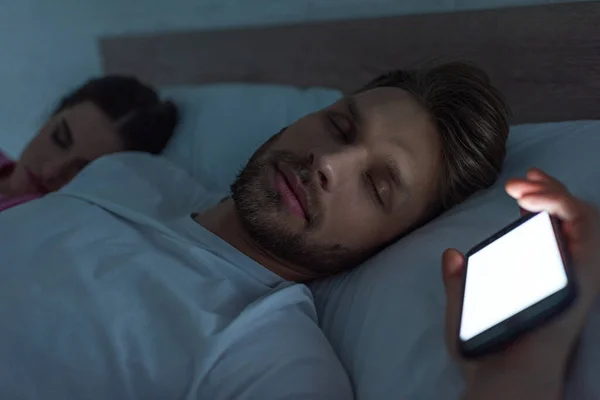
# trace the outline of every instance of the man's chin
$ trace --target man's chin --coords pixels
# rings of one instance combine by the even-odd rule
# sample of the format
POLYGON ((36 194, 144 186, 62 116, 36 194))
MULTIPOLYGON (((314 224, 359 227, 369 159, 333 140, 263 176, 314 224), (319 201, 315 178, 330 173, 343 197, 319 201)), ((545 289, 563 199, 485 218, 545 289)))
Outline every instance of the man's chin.
POLYGON ((309 222, 302 216, 297 215, 289 210, 288 210, 283 206, 276 211, 272 217, 277 223, 280 229, 284 225, 285 230, 289 231, 290 234, 297 234, 303 232, 309 222))

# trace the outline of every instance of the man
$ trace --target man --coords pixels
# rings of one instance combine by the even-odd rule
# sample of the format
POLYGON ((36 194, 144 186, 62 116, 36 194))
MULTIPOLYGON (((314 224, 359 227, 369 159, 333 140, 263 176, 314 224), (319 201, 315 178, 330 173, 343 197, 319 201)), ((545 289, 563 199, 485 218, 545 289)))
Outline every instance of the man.
POLYGON ((355 94, 326 109, 301 119, 271 139, 257 151, 232 187, 232 198, 195 219, 202 225, 269 269, 288 280, 303 282, 356 266, 375 252, 475 192, 492 184, 495 180, 503 162, 508 131, 507 108, 500 95, 481 70, 463 63, 451 63, 427 70, 399 71, 380 77, 355 94))
MULTIPOLYGON (((162 159, 134 153, 105 157, 93 163, 62 191, 0 214, 0 253, 3 258, 0 283, 0 320, 4 322, 0 344, 0 398, 84 398, 321 399, 346 399, 354 397, 348 378, 318 326, 311 295, 302 282, 354 267, 381 248, 495 180, 503 160, 508 129, 505 105, 482 71, 464 63, 453 63, 422 70, 396 72, 382 77, 330 107, 299 120, 265 143, 254 155, 232 186, 232 197, 210 208, 216 201, 183 172, 162 159)), ((456 277, 456 259, 445 266, 456 277)))

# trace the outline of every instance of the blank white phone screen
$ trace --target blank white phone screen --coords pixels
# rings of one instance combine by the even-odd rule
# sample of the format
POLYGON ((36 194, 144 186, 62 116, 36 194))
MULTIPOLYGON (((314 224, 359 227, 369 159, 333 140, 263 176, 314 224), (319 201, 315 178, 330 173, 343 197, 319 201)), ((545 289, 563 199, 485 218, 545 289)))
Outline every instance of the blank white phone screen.
POLYGON ((567 286, 567 276, 549 215, 545 212, 535 216, 469 257, 467 272, 460 330, 459 335, 461 340, 465 341, 470 339, 567 286))

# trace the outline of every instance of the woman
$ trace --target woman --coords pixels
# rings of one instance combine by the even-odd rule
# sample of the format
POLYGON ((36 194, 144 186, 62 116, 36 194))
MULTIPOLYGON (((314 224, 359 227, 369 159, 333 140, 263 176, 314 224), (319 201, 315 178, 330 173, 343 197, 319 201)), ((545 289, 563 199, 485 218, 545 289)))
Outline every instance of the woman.
POLYGON ((57 190, 66 184, 90 162, 104 155, 121 151, 141 151, 156 154, 162 152, 172 135, 178 121, 177 107, 171 101, 161 101, 156 91, 132 77, 116 76, 107 76, 89 81, 61 100, 53 115, 29 143, 17 161, 12 161, 0 151, 0 211, 31 200, 57 190))

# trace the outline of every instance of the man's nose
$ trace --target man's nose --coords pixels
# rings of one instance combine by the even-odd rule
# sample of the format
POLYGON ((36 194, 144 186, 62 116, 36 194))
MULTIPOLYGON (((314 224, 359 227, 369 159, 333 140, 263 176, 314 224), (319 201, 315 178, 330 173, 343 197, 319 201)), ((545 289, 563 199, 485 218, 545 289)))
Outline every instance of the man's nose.
POLYGON ((310 152, 309 157, 312 167, 317 175, 318 182, 323 190, 332 192, 335 188, 351 179, 355 172, 362 164, 366 154, 364 149, 352 147, 348 147, 335 151, 326 151, 319 149, 314 149, 310 152))

